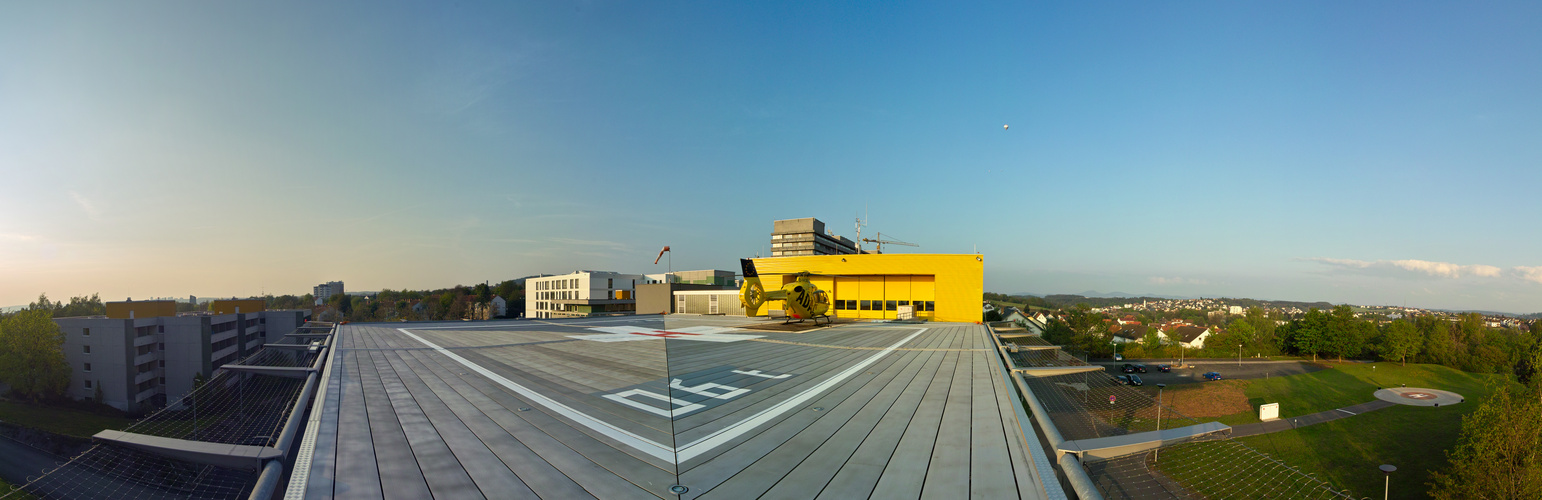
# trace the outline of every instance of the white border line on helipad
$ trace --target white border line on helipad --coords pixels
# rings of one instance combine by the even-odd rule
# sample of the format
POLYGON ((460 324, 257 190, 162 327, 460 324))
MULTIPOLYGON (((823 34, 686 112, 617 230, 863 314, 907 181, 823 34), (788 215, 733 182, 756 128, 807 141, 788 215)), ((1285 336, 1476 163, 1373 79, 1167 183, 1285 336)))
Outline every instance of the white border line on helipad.
POLYGON ((572 408, 502 376, 402 328, 396 329, 402 333, 531 401, 563 416, 574 422, 653 457, 676 464, 709 452, 762 425, 829 390, 925 332, 928 328, 919 328, 912 334, 824 381, 751 416, 686 445, 676 448, 653 441, 572 408))

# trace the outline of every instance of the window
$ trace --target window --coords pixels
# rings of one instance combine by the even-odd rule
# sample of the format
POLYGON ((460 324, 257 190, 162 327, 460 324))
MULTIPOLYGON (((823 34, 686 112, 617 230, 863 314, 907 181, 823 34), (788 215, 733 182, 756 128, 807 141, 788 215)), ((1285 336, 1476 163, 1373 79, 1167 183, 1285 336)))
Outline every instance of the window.
POLYGON ((83 336, 85 336, 89 337, 90 335, 90 328, 83 328, 83 336))
POLYGON ((93 388, 93 384, 91 380, 84 380, 84 388, 89 389, 93 388))
POLYGON ((897 310, 897 301, 890 300, 885 302, 885 310, 889 311, 893 311, 897 310))
POLYGON ((92 370, 91 363, 84 363, 83 367, 83 371, 87 373, 91 372, 92 370))
POLYGON ((934 311, 935 311, 935 302, 933 301, 926 301, 925 304, 925 310, 929 312, 934 311))
POLYGON ((165 366, 165 361, 163 360, 159 360, 158 363, 158 367, 160 368, 164 368, 165 366))
POLYGON ((613 281, 613 279, 607 279, 607 288, 614 288, 613 281))
POLYGON ((845 305, 844 301, 835 301, 834 308, 836 310, 843 310, 845 309, 845 305))
POLYGON ((164 325, 158 325, 157 328, 158 329, 157 333, 165 334, 164 333, 164 325))
POLYGON ((859 310, 865 311, 870 310, 871 301, 867 300, 861 300, 859 310))
POLYGON ((898 301, 898 305, 901 306, 906 306, 910 305, 910 301, 898 301))
POLYGON ((88 354, 92 353, 91 352, 91 346, 89 345, 83 345, 83 353, 88 354))
POLYGON ((164 351, 165 345, 163 342, 162 343, 158 343, 158 350, 164 351))

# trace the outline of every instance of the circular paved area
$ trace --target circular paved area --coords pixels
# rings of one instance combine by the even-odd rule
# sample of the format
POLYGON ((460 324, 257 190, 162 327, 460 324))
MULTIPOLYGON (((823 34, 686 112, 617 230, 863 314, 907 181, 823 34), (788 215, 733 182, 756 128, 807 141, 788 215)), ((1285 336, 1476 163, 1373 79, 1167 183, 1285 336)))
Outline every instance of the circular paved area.
POLYGON ((1447 391, 1422 388, 1399 388, 1387 388, 1376 391, 1374 395, 1379 399, 1398 404, 1417 406, 1443 406, 1457 404, 1463 401, 1463 395, 1447 391))

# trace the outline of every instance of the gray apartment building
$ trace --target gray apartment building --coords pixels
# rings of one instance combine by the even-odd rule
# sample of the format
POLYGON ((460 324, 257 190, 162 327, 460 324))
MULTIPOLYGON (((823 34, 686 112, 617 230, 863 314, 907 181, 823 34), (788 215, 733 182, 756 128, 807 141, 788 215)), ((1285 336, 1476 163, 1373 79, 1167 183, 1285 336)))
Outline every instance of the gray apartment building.
POLYGON ((212 376, 215 369, 253 354, 266 343, 276 342, 302 325, 311 313, 307 310, 256 311, 225 314, 205 313, 162 313, 129 313, 119 318, 110 307, 108 316, 56 318, 55 322, 65 334, 64 350, 67 362, 72 369, 71 385, 66 394, 75 399, 100 398, 102 403, 127 411, 140 411, 162 406, 191 390, 195 375, 212 376))
POLYGON ((345 294, 344 283, 340 281, 332 281, 316 285, 313 289, 313 296, 315 300, 315 305, 324 305, 329 296, 345 294))
POLYGON ((771 236, 771 257, 806 255, 838 255, 859 253, 856 244, 851 240, 826 231, 824 223, 814 218, 803 218, 773 221, 773 232, 771 236))

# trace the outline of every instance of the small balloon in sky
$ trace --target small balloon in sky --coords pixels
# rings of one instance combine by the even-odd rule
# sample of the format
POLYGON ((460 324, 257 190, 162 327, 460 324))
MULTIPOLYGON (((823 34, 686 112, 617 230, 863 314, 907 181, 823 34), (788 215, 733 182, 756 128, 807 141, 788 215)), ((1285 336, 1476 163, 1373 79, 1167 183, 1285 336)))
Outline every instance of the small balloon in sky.
POLYGON ((1004 131, 1008 129, 1009 127, 1009 125, 1003 125, 1003 127, 1004 131))

